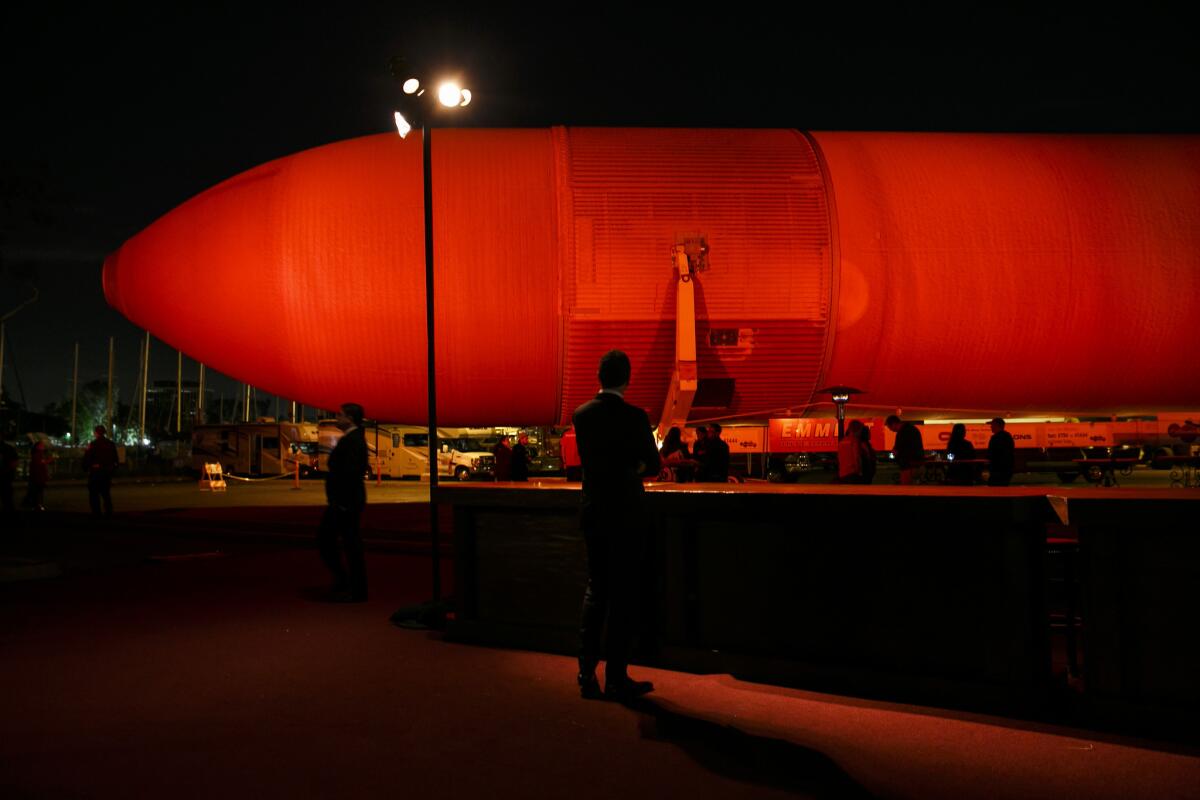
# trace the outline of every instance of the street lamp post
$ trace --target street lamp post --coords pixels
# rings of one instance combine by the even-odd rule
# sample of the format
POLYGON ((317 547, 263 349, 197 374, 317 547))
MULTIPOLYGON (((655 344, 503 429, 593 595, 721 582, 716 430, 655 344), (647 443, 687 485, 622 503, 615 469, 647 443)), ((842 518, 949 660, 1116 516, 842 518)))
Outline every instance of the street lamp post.
MULTIPOLYGON (((430 104, 448 109, 463 107, 471 102, 471 92, 461 87, 457 81, 445 81, 436 90, 436 99, 426 92, 419 79, 410 77, 403 82, 403 93, 412 99, 408 109, 419 123, 421 130, 426 304, 427 364, 427 430, 429 454, 429 497, 432 585, 432 596, 429 602, 420 606, 400 609, 392 615, 392 622, 407 627, 444 628, 446 610, 442 600, 439 540, 439 521, 437 500, 438 468, 435 321, 434 237, 433 229, 430 104)), ((413 123, 398 110, 394 116, 399 135, 405 139, 413 129, 413 123)))
POLYGON ((845 407, 853 394, 862 394, 863 391, 855 388, 843 386, 833 386, 817 390, 817 394, 824 393, 830 393, 832 402, 835 404, 836 409, 838 428, 838 438, 839 442, 844 437, 845 415, 845 407))

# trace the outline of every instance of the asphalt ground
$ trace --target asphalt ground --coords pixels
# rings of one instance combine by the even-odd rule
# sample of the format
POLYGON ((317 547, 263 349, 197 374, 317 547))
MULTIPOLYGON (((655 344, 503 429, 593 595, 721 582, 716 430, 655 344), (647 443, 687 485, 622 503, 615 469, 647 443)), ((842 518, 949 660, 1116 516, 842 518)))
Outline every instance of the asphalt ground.
MULTIPOLYGON (((1193 748, 1043 724, 744 683, 725 675, 697 675, 634 668, 635 676, 654 680, 657 690, 635 708, 578 698, 573 661, 559 656, 449 643, 436 633, 395 628, 388 620, 394 610, 429 598, 429 555, 405 552, 380 539, 368 548, 371 600, 357 605, 324 603, 325 576, 312 547, 299 538, 163 524, 132 524, 133 512, 96 525, 78 515, 49 513, 0 541, 0 552, 11 558, 38 553, 62 566, 57 577, 0 582, 0 788, 3 797, 678 797, 1046 797, 1063 798, 1200 797, 1200 754, 1193 748)), ((446 561, 442 580, 450 586, 452 565, 446 561)))
MULTIPOLYGON (((303 479, 297 484, 290 476, 253 480, 229 479, 226 491, 212 492, 200 489, 197 480, 182 478, 118 478, 113 485, 114 506, 117 510, 168 514, 181 509, 231 509, 253 507, 323 506, 325 502, 323 483, 318 479, 303 479)), ((381 482, 367 481, 368 505, 429 502, 428 482, 385 480, 381 482)), ((89 509, 86 482, 78 479, 54 479, 46 489, 45 507, 51 511, 85 512, 89 509)), ((1105 493, 1112 488, 1077 480, 1068 484, 1061 483, 1053 473, 1025 473, 1016 476, 1013 486, 1037 487, 1058 493, 1078 494, 1105 493)), ((1131 475, 1117 475, 1121 488, 1170 489, 1170 471, 1138 467, 1131 475)), ((795 485, 803 486, 832 484, 832 475, 821 469, 801 474, 795 485)), ((895 483, 896 472, 890 465, 884 464, 875 483, 881 487, 895 483)), ((547 485, 558 485, 564 482, 563 478, 548 477, 540 481, 547 485)), ((15 493, 19 502, 24 492, 24 486, 18 482, 15 493)), ((768 484, 773 488, 790 484, 768 484)))

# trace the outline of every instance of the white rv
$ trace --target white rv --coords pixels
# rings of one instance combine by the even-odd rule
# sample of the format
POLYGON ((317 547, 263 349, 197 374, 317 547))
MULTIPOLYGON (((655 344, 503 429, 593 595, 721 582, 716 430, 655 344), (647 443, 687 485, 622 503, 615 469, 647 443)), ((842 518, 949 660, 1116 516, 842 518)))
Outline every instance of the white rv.
MULTIPOLYGON (((425 427, 387 423, 373 424, 369 423, 363 428, 369 455, 371 473, 381 472, 384 477, 396 479, 421 479, 428 477, 428 433, 425 427)), ((439 429, 439 475, 464 480, 480 477, 490 477, 493 473, 494 457, 478 438, 470 435, 477 432, 473 429, 439 429)), ((331 420, 322 420, 319 425, 319 469, 324 470, 329 455, 342 433, 331 420)))
POLYGON ((202 473, 205 463, 221 463, 222 472, 247 475, 267 475, 290 474, 299 466, 302 474, 315 470, 317 466, 317 426, 313 423, 268 421, 261 422, 198 425, 193 429, 191 455, 193 469, 202 473))

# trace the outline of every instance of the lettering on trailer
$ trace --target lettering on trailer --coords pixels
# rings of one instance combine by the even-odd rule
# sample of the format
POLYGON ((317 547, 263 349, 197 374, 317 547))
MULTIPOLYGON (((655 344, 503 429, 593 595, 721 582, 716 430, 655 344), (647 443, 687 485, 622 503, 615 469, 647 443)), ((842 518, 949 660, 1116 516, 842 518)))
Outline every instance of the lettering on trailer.
MULTIPOLYGON (((826 418, 775 418, 768 421, 768 448, 771 453, 822 452, 836 452, 838 448, 837 429, 837 420, 826 418)), ((884 428, 882 418, 860 419, 869 429, 872 446, 878 450, 884 447, 884 428)), ((852 420, 846 419, 847 425, 852 420)))
MULTIPOLYGON (((934 423, 919 426, 925 448, 930 451, 944 450, 948 444, 953 428, 953 424, 934 423)), ((986 424, 968 424, 966 428, 966 437, 977 450, 986 448, 991 435, 990 427, 986 424)), ((894 434, 889 440, 889 446, 894 445, 894 434)))
POLYGON ((1059 447, 1088 447, 1113 446, 1115 442, 1113 427, 1110 423, 1061 423, 1059 424, 1045 424, 1044 429, 1044 446, 1048 448, 1059 447))
POLYGON ((759 453, 764 451, 766 427, 761 426, 740 426, 722 428, 721 438, 728 444, 731 453, 759 453))

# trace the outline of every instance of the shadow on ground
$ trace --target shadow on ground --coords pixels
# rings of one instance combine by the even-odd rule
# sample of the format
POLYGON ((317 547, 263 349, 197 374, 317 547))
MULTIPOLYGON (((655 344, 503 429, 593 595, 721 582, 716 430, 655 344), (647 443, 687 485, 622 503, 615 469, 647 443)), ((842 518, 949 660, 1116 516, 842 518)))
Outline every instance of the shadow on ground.
POLYGON ((783 740, 753 735, 736 728, 679 712, 658 701, 642 698, 627 705, 640 715, 639 728, 643 738, 676 745, 705 769, 727 778, 741 782, 821 798, 869 798, 873 796, 855 781, 833 761, 818 751, 783 740))

